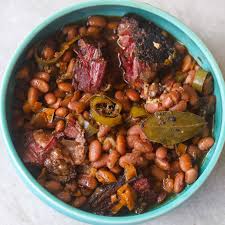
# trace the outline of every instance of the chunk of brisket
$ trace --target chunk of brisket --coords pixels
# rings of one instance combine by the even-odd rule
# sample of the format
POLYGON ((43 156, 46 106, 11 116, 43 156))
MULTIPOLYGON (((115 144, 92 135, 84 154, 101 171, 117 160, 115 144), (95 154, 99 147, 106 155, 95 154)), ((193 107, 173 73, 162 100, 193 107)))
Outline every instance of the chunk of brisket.
POLYGON ((81 38, 78 42, 78 50, 76 50, 77 56, 76 65, 75 63, 74 71, 73 84, 75 88, 76 89, 87 92, 94 92, 98 91, 101 86, 105 74, 106 64, 106 60, 102 57, 102 52, 99 45, 97 47, 93 44, 88 43, 86 40, 82 39, 81 38))

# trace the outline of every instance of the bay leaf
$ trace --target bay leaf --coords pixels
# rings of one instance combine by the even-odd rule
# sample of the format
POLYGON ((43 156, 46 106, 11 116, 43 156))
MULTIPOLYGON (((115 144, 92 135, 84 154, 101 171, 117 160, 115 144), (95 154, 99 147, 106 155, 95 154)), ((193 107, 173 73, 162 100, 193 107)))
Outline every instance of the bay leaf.
POLYGON ((195 114, 188 112, 179 112, 163 111, 161 112, 157 112, 151 115, 143 122, 142 127, 145 134, 148 138, 151 141, 163 144, 164 145, 172 145, 180 143, 189 139, 199 134, 207 123, 203 118, 195 114))

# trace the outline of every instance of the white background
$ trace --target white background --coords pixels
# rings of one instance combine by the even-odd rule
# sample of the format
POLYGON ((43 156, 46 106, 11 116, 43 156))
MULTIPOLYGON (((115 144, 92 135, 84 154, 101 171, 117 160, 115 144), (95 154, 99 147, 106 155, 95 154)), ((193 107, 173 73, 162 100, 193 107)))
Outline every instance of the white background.
MULTIPOLYGON (((60 225, 83 224, 62 215, 47 206, 30 193, 16 174, 7 154, 0 135, 0 225, 60 225)), ((225 75, 225 0, 219 0, 147 0, 145 1, 169 12, 180 19, 202 38, 214 55, 225 75)), ((225 225, 225 151, 223 151, 218 163, 213 172, 197 193, 195 194, 181 206, 169 213, 145 224, 158 225, 225 225)), ((48 16, 57 10, 79 1, 76 0, 0 0, 0 77, 2 77, 6 66, 15 49, 27 33, 48 16)))

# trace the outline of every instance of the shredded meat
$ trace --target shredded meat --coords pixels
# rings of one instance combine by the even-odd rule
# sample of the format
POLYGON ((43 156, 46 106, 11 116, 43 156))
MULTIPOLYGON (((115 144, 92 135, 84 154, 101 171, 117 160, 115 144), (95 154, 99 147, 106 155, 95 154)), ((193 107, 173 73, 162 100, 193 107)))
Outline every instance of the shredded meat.
POLYGON ((104 58, 102 57, 102 53, 100 47, 96 47, 92 44, 87 43, 87 41, 83 39, 79 39, 78 44, 79 50, 75 52, 77 52, 78 60, 77 58, 76 64, 74 68, 74 73, 73 84, 75 88, 76 89, 88 92, 93 92, 98 91, 102 83, 104 77, 106 66, 106 62, 104 58))

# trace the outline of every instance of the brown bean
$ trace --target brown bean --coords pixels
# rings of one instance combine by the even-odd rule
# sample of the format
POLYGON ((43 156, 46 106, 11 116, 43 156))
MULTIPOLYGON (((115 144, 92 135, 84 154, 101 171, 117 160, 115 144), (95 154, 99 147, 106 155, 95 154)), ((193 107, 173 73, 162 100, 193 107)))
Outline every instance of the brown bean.
POLYGON ((198 143, 198 148, 202 151, 207 151, 212 147, 214 143, 214 139, 211 137, 205 137, 201 139, 200 139, 198 143))
POLYGON ((16 79, 29 80, 30 72, 29 68, 27 67, 29 66, 24 66, 17 72, 16 77, 16 79))
POLYGON ((182 112, 186 110, 187 106, 187 102, 183 100, 182 99, 179 103, 174 106, 170 108, 170 111, 175 111, 182 112))
POLYGON ((165 179, 166 175, 165 171, 161 169, 155 165, 153 165, 152 167, 151 165, 150 172, 152 175, 153 176, 158 180, 163 181, 161 180, 165 179))
POLYGON ((87 29, 87 34, 88 36, 97 37, 99 36, 101 29, 97 27, 91 26, 90 25, 87 29))
POLYGON ((41 92, 43 93, 47 93, 49 90, 49 86, 47 82, 41 79, 37 78, 33 78, 30 83, 32 84, 30 85, 37 89, 41 92))
POLYGON ((80 101, 81 102, 75 101, 71 102, 69 102, 68 107, 70 110, 74 111, 78 114, 82 113, 85 109, 86 107, 85 103, 80 101))
POLYGON ((115 93, 115 97, 114 95, 115 99, 116 99, 121 102, 125 100, 127 100, 127 98, 123 92, 121 91, 116 91, 115 93))
POLYGON ((175 45, 176 50, 181 54, 184 54, 186 51, 186 49, 184 45, 179 42, 176 42, 175 45))
POLYGON ((148 152, 144 154, 144 155, 146 159, 152 161, 150 160, 155 160, 155 156, 156 158, 155 153, 151 152, 148 152))
POLYGON ((140 137, 136 135, 128 135, 127 138, 127 143, 129 147, 130 148, 134 148, 134 144, 135 142, 140 140, 140 137))
POLYGON ((193 168, 189 169, 189 170, 185 172, 185 181, 187 184, 191 184, 191 183, 195 182, 198 177, 198 173, 197 169, 193 168))
POLYGON ((185 185, 184 180, 184 174, 183 172, 179 172, 175 175, 174 184, 174 190, 172 190, 176 193, 178 193, 182 191, 185 185))
POLYGON ((59 122, 58 120, 55 127, 55 131, 58 132, 62 132, 64 130, 65 126, 65 124, 63 120, 59 120, 59 122))
POLYGON ((65 92, 62 91, 58 89, 57 89, 55 90, 54 91, 54 95, 58 98, 64 98, 65 96, 65 92))
POLYGON ((48 105, 50 104, 50 105, 55 103, 57 99, 55 95, 54 94, 49 92, 50 93, 45 94, 44 98, 45 100, 48 105))
POLYGON ((115 21, 112 21, 107 24, 107 29, 112 30, 116 30, 118 26, 119 22, 115 21))
POLYGON ((108 158, 108 154, 103 154, 101 158, 98 160, 92 163, 92 167, 97 168, 97 169, 103 167, 107 165, 108 158))
POLYGON ((50 108, 58 109, 60 106, 62 99, 61 98, 57 98, 57 100, 54 104, 50 105, 50 108))
POLYGON ((63 33, 67 35, 67 40, 69 41, 73 39, 77 34, 77 26, 75 25, 68 25, 63 28, 63 33))
POLYGON ((92 176, 85 174, 81 175, 80 175, 78 179, 78 184, 86 188, 88 188, 92 190, 96 188, 97 184, 97 183, 96 179, 92 176))
POLYGON ((58 83, 58 87, 61 91, 68 92, 72 92, 73 91, 73 87, 71 83, 65 82, 60 82, 62 83, 58 83))
POLYGON ((118 134, 116 140, 116 150, 121 154, 119 155, 124 155, 126 152, 126 139, 124 135, 120 134, 118 134))
POLYGON ((168 161, 165 159, 163 159, 155 158, 155 164, 160 168, 163 170, 169 170, 170 169, 170 165, 168 161))
POLYGON ((140 100, 140 96, 138 92, 136 90, 132 89, 128 89, 127 91, 126 89, 126 94, 129 99, 134 102, 136 102, 140 100))
POLYGON ((176 161, 171 162, 170 167, 170 171, 174 173, 180 172, 181 171, 179 161, 178 160, 176 161))
MULTIPOLYGON (((81 97, 81 92, 79 91, 75 91, 71 100, 72 101, 79 101, 81 97)), ((84 102, 83 100, 82 102, 84 102)), ((81 98, 81 100, 82 100, 82 99, 81 98)))
POLYGON ((181 170, 185 172, 191 168, 192 168, 192 163, 191 158, 189 154, 185 153, 186 154, 181 155, 179 159, 179 162, 181 170))
POLYGON ((63 187, 60 183, 60 182, 52 180, 51 181, 47 181, 45 184, 45 188, 50 192, 52 193, 56 193, 60 191, 62 191, 63 187))
POLYGON ((43 80, 47 82, 49 82, 50 78, 50 74, 46 72, 38 72, 33 76, 36 78, 42 79, 43 80))
POLYGON ((180 100, 181 96, 179 92, 177 91, 173 91, 173 90, 169 93, 170 97, 174 103, 175 104, 177 104, 180 100))
POLYGON ((102 151, 102 147, 100 142, 98 140, 94 140, 90 143, 89 148, 89 161, 94 162, 100 159, 102 151))
MULTIPOLYGON (((63 54, 62 59, 62 61, 68 63, 72 60, 73 55, 73 51, 72 50, 68 50, 63 54)), ((69 68, 69 65, 68 66, 69 68)), ((68 69, 67 70, 68 72, 68 69)))
POLYGON ((99 128, 99 130, 97 134, 98 138, 100 138, 104 137, 110 132, 111 128, 109 126, 105 125, 100 125, 99 128))
POLYGON ((187 150, 187 152, 193 159, 194 160, 198 159, 200 157, 201 153, 199 149, 196 145, 190 145, 187 150))
POLYGON ((87 24, 90 26, 99 27, 104 28, 107 24, 107 23, 106 19, 102 16, 90 16, 88 19, 87 24))
POLYGON ((118 160, 120 156, 120 154, 115 150, 111 150, 109 154, 108 160, 107 163, 107 167, 110 169, 114 167, 118 160))
POLYGON ((188 72, 188 76, 186 78, 184 82, 184 84, 190 84, 188 85, 192 86, 193 81, 195 77, 195 70, 192 70, 188 72))
POLYGON ((191 105, 194 106, 198 104, 199 98, 197 93, 191 86, 187 85, 183 85, 183 87, 186 92, 189 96, 189 100, 191 105))
POLYGON ((156 151, 156 157, 160 159, 165 159, 167 156, 167 149, 166 148, 162 146, 162 147, 157 148, 156 151))
POLYGON ((166 192, 171 193, 173 191, 174 185, 174 180, 170 178, 166 178, 164 179, 163 180, 163 188, 166 192))
POLYGON ((76 61, 76 59, 74 58, 72 58, 69 63, 67 69, 66 73, 68 74, 72 74, 73 72, 76 61))
POLYGON ((120 157, 119 161, 119 165, 124 168, 125 165, 128 164, 134 164, 132 165, 142 167, 146 166, 146 159, 143 157, 137 152, 133 152, 131 153, 127 153, 124 155, 120 157))
POLYGON ((84 111, 83 114, 83 118, 88 121, 90 119, 90 115, 88 111, 84 111))
POLYGON ((154 151, 153 150, 152 144, 149 142, 143 142, 143 141, 139 139, 139 141, 138 139, 135 143, 134 141, 134 149, 141 152, 145 153, 150 152, 154 151))
POLYGON ((55 111, 55 115, 59 117, 65 117, 69 112, 67 108, 63 107, 60 107, 55 111))
POLYGON ((144 107, 145 107, 146 111, 148 111, 150 113, 154 113, 160 111, 164 111, 165 109, 165 108, 160 102, 156 102, 153 101, 146 103, 144 107))
POLYGON ((169 108, 173 106, 174 104, 173 100, 172 99, 168 93, 163 99, 162 102, 162 106, 165 108, 169 108))
POLYGON ((43 58, 48 60, 53 58, 55 54, 55 52, 51 47, 47 46, 43 48, 45 49, 42 50, 42 54, 43 58))
POLYGON ((72 96, 68 96, 66 97, 61 101, 60 106, 63 107, 68 107, 68 105, 71 101, 73 97, 72 96))
POLYGON ((81 37, 83 37, 87 35, 87 28, 83 26, 84 27, 80 27, 79 29, 79 33, 81 37))
POLYGON ((87 200, 87 197, 85 196, 79 196, 77 197, 76 197, 72 205, 77 208, 79 208, 85 204, 87 200))
POLYGON ((190 55, 186 55, 183 60, 181 68, 182 72, 187 72, 191 67, 192 61, 192 57, 190 55))
POLYGON ((109 170, 115 174, 120 174, 122 170, 122 169, 119 165, 115 165, 114 167, 109 170))
POLYGON ((39 92, 36 88, 32 87, 30 87, 28 91, 28 102, 31 106, 36 102, 38 101, 39 92))
POLYGON ((59 192, 57 195, 58 198, 64 202, 69 203, 71 201, 72 197, 70 193, 66 191, 61 191, 63 192, 59 192))
POLYGON ((161 192, 157 197, 157 203, 161 203, 164 202, 167 196, 166 192, 161 192))

